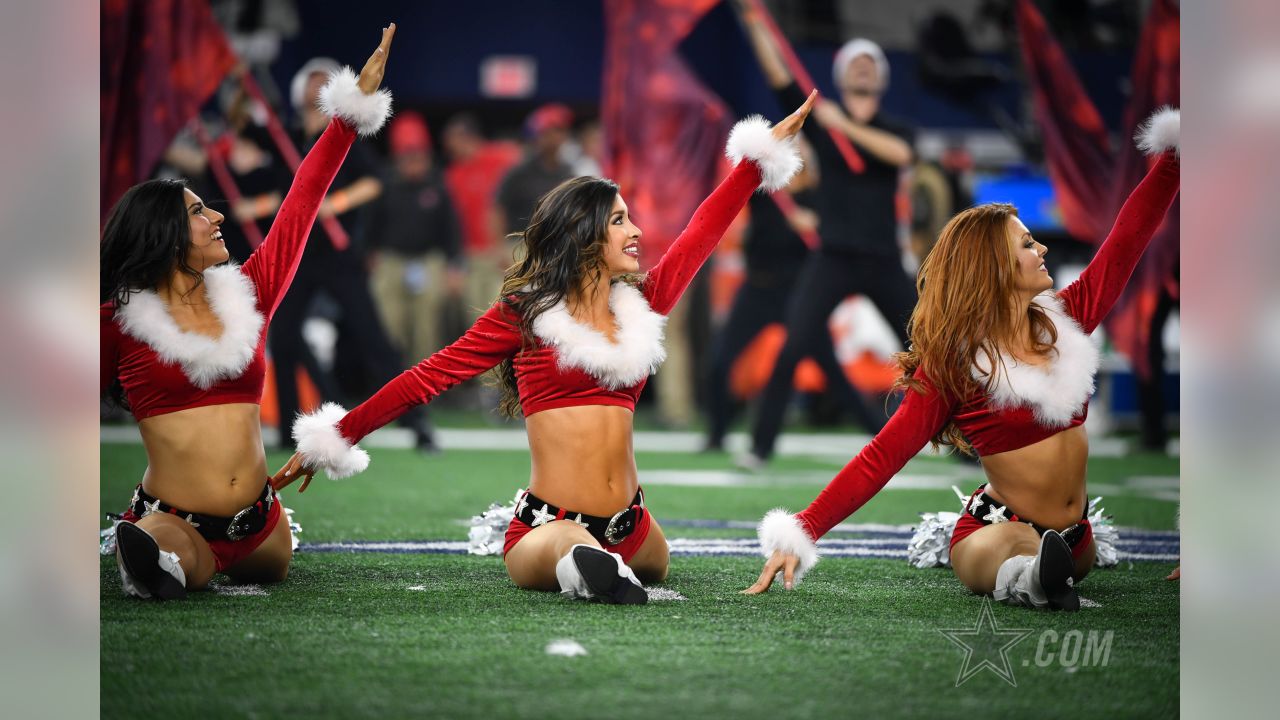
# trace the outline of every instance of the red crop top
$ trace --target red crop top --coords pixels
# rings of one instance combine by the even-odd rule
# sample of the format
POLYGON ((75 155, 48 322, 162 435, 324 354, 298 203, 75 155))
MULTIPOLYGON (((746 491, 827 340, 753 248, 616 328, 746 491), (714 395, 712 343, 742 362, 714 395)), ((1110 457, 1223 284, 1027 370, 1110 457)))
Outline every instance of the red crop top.
POLYGON ((164 303, 152 289, 136 293, 121 308, 109 302, 100 307, 100 388, 104 392, 116 378, 120 380, 136 420, 206 405, 260 402, 264 386, 266 325, 292 280, 319 207, 357 134, 351 125, 335 117, 303 161, 264 242, 241 267, 229 264, 205 270, 204 276, 211 308, 224 327, 220 339, 180 330, 164 303))
POLYGON ((611 405, 633 409, 648 377, 664 361, 663 330, 669 313, 756 188, 776 189, 785 185, 801 165, 793 142, 777 142, 763 119, 753 118, 739 122, 730 135, 727 154, 737 165, 706 200, 699 206, 690 222, 638 288, 616 281, 611 288, 609 304, 616 320, 615 342, 574 320, 561 302, 535 319, 533 342, 523 348, 513 309, 506 301, 498 301, 458 340, 402 373, 362 404, 345 414, 334 404, 298 420, 293 433, 307 466, 325 469, 331 477, 343 477, 363 470, 369 459, 354 443, 418 404, 427 403, 450 387, 490 369, 512 357, 522 409, 526 416, 556 408, 585 405, 611 405))
POLYGON ((1028 446, 1084 422, 1099 356, 1087 336, 1097 327, 1114 305, 1152 236, 1160 226, 1179 189, 1179 159, 1175 152, 1164 152, 1126 201, 1109 235, 1079 278, 1058 294, 1046 293, 1035 300, 1048 310, 1058 329, 1057 354, 1044 368, 1017 365, 1011 358, 1004 358, 1006 370, 990 397, 979 390, 960 401, 945 398, 933 389, 923 368, 915 373, 927 392, 907 391, 902 405, 875 438, 841 471, 806 509, 795 516, 809 537, 816 540, 865 504, 951 419, 980 454, 989 455, 1028 446))

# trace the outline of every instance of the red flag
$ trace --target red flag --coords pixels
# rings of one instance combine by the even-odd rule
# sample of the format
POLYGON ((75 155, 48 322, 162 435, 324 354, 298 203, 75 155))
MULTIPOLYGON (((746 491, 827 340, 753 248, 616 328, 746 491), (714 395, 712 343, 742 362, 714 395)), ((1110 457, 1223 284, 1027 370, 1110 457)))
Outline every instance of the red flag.
POLYGON ((729 112, 721 100, 701 84, 677 54, 676 48, 717 0, 690 0, 686 2, 655 2, 651 0, 605 0, 606 33, 601 117, 605 149, 605 174, 620 184, 620 191, 646 235, 645 244, 656 251, 643 253, 647 266, 660 257, 686 225, 699 203, 709 194, 714 185, 729 123, 729 112))
MULTIPOLYGON (((1154 0, 1136 52, 1132 78, 1134 91, 1124 117, 1125 141, 1117 152, 1111 151, 1101 118, 1038 10, 1030 0, 1018 0, 1017 15, 1025 66, 1033 95, 1035 117, 1043 135, 1047 165, 1068 232, 1082 241, 1098 244, 1104 239, 1124 200, 1146 172, 1147 161, 1130 140, 1139 124, 1161 105, 1179 105, 1179 14, 1174 0, 1154 0)), ((1115 347, 1130 359, 1137 375, 1148 378, 1147 349, 1152 340, 1149 328, 1162 286, 1177 297, 1178 205, 1176 200, 1165 223, 1152 241, 1127 288, 1104 324, 1115 347)))
POLYGON ((101 22, 101 218, 130 186, 147 179, 176 134, 194 117, 237 61, 205 0, 103 0, 101 22))

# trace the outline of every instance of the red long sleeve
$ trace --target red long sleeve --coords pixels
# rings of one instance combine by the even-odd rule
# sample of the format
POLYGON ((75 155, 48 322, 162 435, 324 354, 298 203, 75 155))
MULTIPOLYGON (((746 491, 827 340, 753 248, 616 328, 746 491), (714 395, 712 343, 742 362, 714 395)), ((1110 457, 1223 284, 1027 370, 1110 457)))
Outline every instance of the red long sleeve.
POLYGON ((1130 195, 1122 207, 1111 231, 1081 276, 1059 293, 1068 313, 1079 322, 1085 333, 1092 333, 1114 306, 1151 239, 1162 223, 1180 187, 1180 163, 1176 152, 1165 152, 1130 195))
POLYGON ((118 373, 120 330, 114 319, 115 308, 113 303, 100 305, 100 393, 105 393, 116 380, 118 373))
POLYGON ((698 208, 687 226, 647 276, 643 288, 644 295, 655 312, 666 316, 676 304, 692 280, 713 251, 728 228, 761 183, 761 170, 754 160, 742 160, 698 208))
POLYGON ((901 406, 885 426, 861 452, 843 468, 810 505, 796 516, 815 541, 855 512, 883 488, 891 478, 935 436, 952 415, 953 404, 934 389, 922 372, 917 371, 916 378, 924 384, 928 394, 909 389, 901 406))
POLYGON ((368 434, 399 417, 415 405, 427 403, 450 387, 487 371, 520 350, 521 339, 512 310, 500 301, 483 314, 461 338, 422 361, 385 385, 366 401, 349 412, 339 421, 338 428, 344 438, 353 445, 368 434))
POLYGON ((301 163, 288 192, 264 241, 251 255, 241 268, 242 272, 253 281, 257 294, 258 305, 268 322, 293 279, 321 203, 341 166, 356 136, 356 131, 339 118, 334 118, 301 163))

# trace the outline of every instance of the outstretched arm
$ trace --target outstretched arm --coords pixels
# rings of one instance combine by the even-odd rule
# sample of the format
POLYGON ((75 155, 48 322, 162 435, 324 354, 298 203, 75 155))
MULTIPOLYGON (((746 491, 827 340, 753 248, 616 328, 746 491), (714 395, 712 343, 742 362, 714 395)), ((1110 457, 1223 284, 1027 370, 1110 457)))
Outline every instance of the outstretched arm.
POLYGON ((427 403, 451 387, 490 369, 519 350, 521 339, 512 310, 501 300, 492 307, 457 341, 420 362, 385 385, 366 401, 349 412, 335 403, 325 403, 319 410, 299 417, 293 427, 293 436, 299 451, 271 481, 278 491, 303 475, 309 480, 316 470, 323 469, 331 478, 338 479, 359 473, 368 466, 368 454, 356 444, 367 435, 399 417, 414 406, 427 403))
POLYGON ((383 30, 381 43, 366 63, 358 79, 348 67, 332 75, 320 93, 320 106, 333 120, 300 165, 267 237, 244 264, 241 271, 252 280, 257 292, 259 307, 269 321, 293 278, 321 204, 357 134, 370 135, 377 132, 390 114, 391 96, 386 90, 378 90, 395 28, 394 23, 383 30))
POLYGON ((1180 188, 1179 134, 1180 126, 1179 110, 1158 111, 1144 127, 1139 136, 1139 146, 1150 155, 1158 156, 1157 160, 1123 205, 1112 229, 1081 276, 1059 293, 1067 312, 1080 323, 1086 333, 1092 333, 1114 306, 1153 236, 1162 223, 1180 188))
POLYGON ((926 392, 908 390, 902 405, 876 437, 849 463, 845 466, 804 511, 793 516, 781 507, 769 512, 760 523, 759 533, 762 550, 768 560, 760 577, 745 593, 756 594, 768 590, 778 572, 783 572, 785 588, 790 589, 818 560, 816 540, 860 508, 883 488, 887 483, 950 419, 954 405, 935 390, 921 372, 916 373, 926 392))
POLYGON ((730 133, 725 154, 736 164, 733 171, 697 209, 688 225, 646 277, 643 288, 645 297, 656 312, 665 315, 669 313, 717 245, 730 224, 746 204, 751 194, 759 187, 771 192, 786 186, 802 164, 795 140, 817 97, 815 90, 797 110, 771 129, 762 117, 754 116, 738 122, 730 133))

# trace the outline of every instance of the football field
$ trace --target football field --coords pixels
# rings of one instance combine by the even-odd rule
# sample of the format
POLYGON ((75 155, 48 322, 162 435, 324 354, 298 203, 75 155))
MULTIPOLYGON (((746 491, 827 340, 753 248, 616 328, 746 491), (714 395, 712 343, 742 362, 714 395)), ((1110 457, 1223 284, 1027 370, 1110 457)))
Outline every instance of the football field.
MULTIPOLYGON (((771 507, 802 509, 859 446, 836 435, 806 445, 801 438, 766 471, 750 474, 735 470, 728 455, 691 453, 687 436, 638 433, 636 454, 648 505, 673 545, 670 575, 646 606, 622 607, 568 601, 552 593, 521 592, 509 580, 499 557, 465 554, 469 518, 496 502, 506 503, 528 479, 529 458, 517 431, 476 430, 446 433, 443 454, 425 457, 409 449, 374 447, 369 471, 339 483, 318 477, 302 496, 291 487, 281 496, 302 528, 289 580, 274 586, 233 586, 224 576, 186 602, 154 603, 123 597, 113 557, 101 560, 101 709, 103 717, 603 717, 1064 717, 1169 717, 1179 710, 1179 586, 1163 579, 1175 566, 1178 459, 1116 452, 1090 457, 1089 486, 1120 528, 1120 565, 1094 571, 1079 587, 1086 606, 1076 614, 1037 612, 986 603, 963 588, 947 568, 916 569, 904 559, 911 526, 923 511, 958 510, 953 484, 970 493, 980 480, 980 469, 948 458, 918 457, 876 498, 823 542, 828 554, 796 590, 750 597, 739 594, 761 571, 752 526, 771 507)), ((141 444, 104 437, 101 453, 103 512, 120 512, 147 465, 141 444)), ((288 456, 276 451, 267 458, 273 472, 288 456)))

